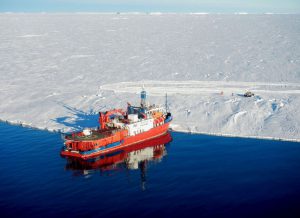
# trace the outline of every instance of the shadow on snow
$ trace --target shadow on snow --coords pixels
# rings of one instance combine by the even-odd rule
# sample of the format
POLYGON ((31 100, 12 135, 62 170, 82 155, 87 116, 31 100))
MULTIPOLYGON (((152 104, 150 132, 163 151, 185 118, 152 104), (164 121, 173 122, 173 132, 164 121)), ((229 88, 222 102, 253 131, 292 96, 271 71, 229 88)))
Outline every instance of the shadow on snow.
POLYGON ((68 110, 69 114, 71 114, 70 116, 66 116, 60 117, 53 119, 52 120, 60 124, 62 124, 66 127, 69 127, 76 131, 81 130, 87 127, 89 127, 94 128, 99 126, 98 119, 99 116, 98 111, 96 112, 92 110, 85 112, 76 108, 69 106, 65 104, 62 104, 63 107, 68 110))

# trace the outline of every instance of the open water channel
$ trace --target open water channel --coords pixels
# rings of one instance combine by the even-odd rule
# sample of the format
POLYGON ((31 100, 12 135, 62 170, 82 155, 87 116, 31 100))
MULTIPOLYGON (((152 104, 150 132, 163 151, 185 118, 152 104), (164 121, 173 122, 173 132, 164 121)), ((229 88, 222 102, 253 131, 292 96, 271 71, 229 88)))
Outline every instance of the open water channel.
POLYGON ((189 217, 300 217, 300 143, 266 140, 222 137, 171 132, 169 136, 152 142, 145 145, 141 144, 124 151, 115 152, 87 162, 63 158, 59 154, 63 142, 59 133, 52 133, 0 123, 0 217, 63 217, 189 217))

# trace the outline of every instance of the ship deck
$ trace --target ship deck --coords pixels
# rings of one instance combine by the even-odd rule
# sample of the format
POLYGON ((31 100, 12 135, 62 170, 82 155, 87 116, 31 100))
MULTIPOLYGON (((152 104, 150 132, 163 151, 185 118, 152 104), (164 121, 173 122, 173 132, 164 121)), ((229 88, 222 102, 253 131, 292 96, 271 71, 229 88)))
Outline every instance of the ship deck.
POLYGON ((90 135, 80 135, 76 134, 72 135, 68 135, 64 138, 67 140, 82 141, 96 140, 100 139, 105 138, 112 135, 113 134, 112 130, 100 131, 102 130, 92 130, 92 134, 90 135))

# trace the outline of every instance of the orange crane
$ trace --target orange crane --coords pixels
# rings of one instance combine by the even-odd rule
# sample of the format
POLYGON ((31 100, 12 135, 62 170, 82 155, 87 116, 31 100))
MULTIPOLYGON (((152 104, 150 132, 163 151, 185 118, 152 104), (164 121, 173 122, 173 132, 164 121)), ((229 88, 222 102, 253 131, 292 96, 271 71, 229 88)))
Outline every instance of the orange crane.
POLYGON ((110 120, 110 116, 116 114, 120 114, 124 116, 126 115, 126 111, 125 113, 122 109, 114 109, 114 110, 103 112, 99 112, 99 123, 102 130, 105 129, 106 129, 106 122, 107 124, 110 120))

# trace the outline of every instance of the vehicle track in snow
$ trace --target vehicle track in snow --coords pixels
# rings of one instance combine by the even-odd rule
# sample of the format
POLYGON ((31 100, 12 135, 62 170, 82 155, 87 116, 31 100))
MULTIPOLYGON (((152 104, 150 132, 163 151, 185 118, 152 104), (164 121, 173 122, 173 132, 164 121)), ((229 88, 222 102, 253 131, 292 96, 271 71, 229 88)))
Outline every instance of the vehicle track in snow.
POLYGON ((211 94, 218 94, 220 93, 229 94, 233 93, 238 94, 243 94, 244 92, 249 90, 255 93, 286 94, 293 94, 300 95, 300 84, 292 83, 269 83, 253 82, 223 81, 135 81, 133 82, 124 82, 109 84, 104 85, 100 87, 100 90, 112 91, 120 93, 120 92, 131 93, 139 93, 143 86, 148 91, 150 95, 165 95, 166 92, 171 95, 178 94, 188 95, 211 94))

